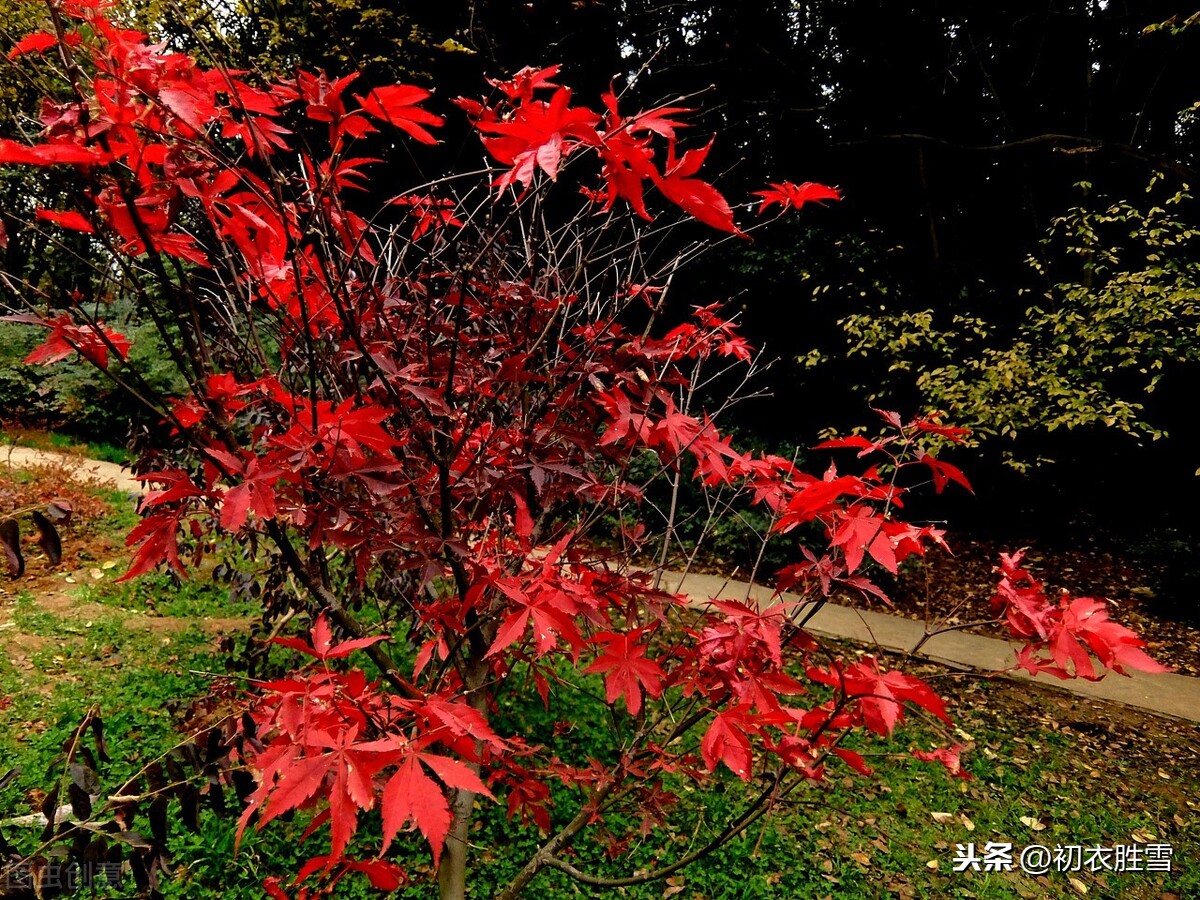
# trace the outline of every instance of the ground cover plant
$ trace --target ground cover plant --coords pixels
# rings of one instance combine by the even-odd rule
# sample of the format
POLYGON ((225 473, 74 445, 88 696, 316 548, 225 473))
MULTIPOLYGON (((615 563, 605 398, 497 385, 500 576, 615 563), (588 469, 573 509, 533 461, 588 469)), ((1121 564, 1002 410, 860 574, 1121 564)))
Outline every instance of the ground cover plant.
MULTIPOLYGON (((865 742, 864 751, 875 771, 869 779, 843 774, 779 804, 767 821, 668 880, 627 889, 625 896, 707 898, 867 896, 922 897, 937 892, 991 898, 1080 897, 1065 873, 1031 878, 1020 873, 956 874, 949 869, 954 843, 982 839, 1052 842, 1166 840, 1176 849, 1175 874, 1075 872, 1092 896, 1175 900, 1195 893, 1195 871, 1185 864, 1199 852, 1194 825, 1200 766, 1192 746, 1195 729, 1116 707, 997 682, 978 683, 925 664, 914 672, 929 680, 954 708, 971 780, 953 779, 911 758, 910 749, 937 739, 937 721, 913 716, 888 739, 865 742), (1162 756, 1164 745, 1181 749, 1174 759, 1162 756)), ((31 550, 24 579, 0 582, 0 691, 9 701, 0 708, 0 760, 19 773, 0 788, 0 821, 27 818, 41 806, 50 773, 62 771, 61 749, 90 708, 102 716, 111 762, 99 766, 104 785, 118 784, 181 741, 189 695, 206 692, 224 663, 216 647, 221 634, 242 640, 259 611, 252 602, 230 603, 224 585, 199 576, 177 584, 166 573, 119 584, 121 543, 132 521, 125 498, 79 485, 63 469, 0 470, 0 484, 18 482, 30 498, 68 491, 81 513, 64 530, 65 556, 57 567, 31 550)), ((238 854, 233 854, 234 822, 202 804, 195 834, 173 821, 162 894, 192 900, 261 897, 264 873, 293 870, 304 864, 302 835, 311 815, 247 836, 238 854)), ((485 896, 540 838, 536 826, 507 821, 503 806, 483 806, 471 838, 484 863, 474 889, 485 896)), ((568 693, 552 712, 506 699, 501 715, 535 719, 544 733, 570 728, 570 739, 586 753, 605 747, 601 676, 587 676, 593 696, 568 693)), ((737 798, 726 777, 683 793, 674 813, 684 841, 737 798)), ((626 846, 585 843, 577 850, 596 870, 615 877, 635 865, 653 865, 656 843, 637 833, 626 846)), ((397 848, 411 879, 397 896, 427 897, 431 859, 415 845, 397 848)), ((26 854, 39 844, 40 827, 3 824, 0 828, 26 854)), ((336 897, 378 896, 367 884, 344 880, 336 897)), ((97 885, 95 896, 128 897, 131 879, 127 872, 121 886, 97 885)), ((575 894, 565 876, 551 875, 543 892, 575 894)), ((145 818, 134 827, 149 835, 145 818)))
MULTIPOLYGON (((937 419, 880 411, 882 433, 821 443, 822 475, 809 474, 786 456, 739 452, 717 424, 754 372, 755 354, 716 305, 697 305, 683 321, 663 322, 673 277, 711 238, 746 239, 744 217, 701 172, 712 141, 680 139, 690 111, 681 100, 633 113, 614 86, 590 107, 560 83, 558 66, 522 70, 482 98, 453 101, 481 141, 490 167, 395 193, 378 158, 396 140, 434 147, 443 121, 425 88, 303 72, 274 83, 194 61, 121 26, 99 2, 70 0, 48 6, 52 28, 26 36, 12 50, 45 93, 37 136, 0 139, 0 164, 68 170, 70 184, 56 204, 24 211, 77 255, 87 277, 46 287, 10 276, 12 321, 46 329, 27 361, 49 365, 78 352, 161 420, 136 465, 147 485, 126 580, 166 567, 181 577, 211 562, 254 578, 272 643, 296 654, 288 674, 210 693, 207 723, 188 752, 211 802, 231 783, 242 806, 237 836, 311 812, 297 870, 267 873, 260 888, 273 897, 315 897, 352 878, 389 891, 409 878, 391 852, 398 845, 427 847, 441 897, 464 897, 473 882, 511 899, 548 876, 602 889, 666 881, 740 836, 806 786, 848 771, 869 774, 862 734, 892 735, 915 706, 942 724, 912 755, 965 779, 961 750, 944 703, 925 680, 877 657, 838 654, 804 631, 805 621, 837 589, 887 599, 870 577, 943 542, 940 529, 900 518, 909 486, 971 489, 965 474, 935 454, 963 433, 937 419), (719 596, 700 606, 666 589, 662 573, 678 560, 676 501, 685 458, 712 499, 712 522, 743 505, 765 511, 769 532, 795 539, 794 562, 773 575, 775 587, 801 599, 763 606, 719 596), (539 835, 501 880, 468 866, 478 808, 491 803, 539 835), (107 320, 111 307, 138 303, 188 388, 166 397, 130 365, 131 341, 107 320), (732 798, 698 842, 672 841, 679 798, 716 778, 732 798), (580 845, 621 846, 635 834, 662 837, 647 868, 598 875, 580 845), (580 699, 607 735, 582 747, 528 710, 566 710, 580 699), (658 528, 631 516, 653 479, 672 485, 658 528), (630 474, 649 452, 659 463, 643 482, 630 474), (695 229, 698 244, 678 244, 674 228, 695 229), (618 534, 595 534, 615 517, 618 534)), ((1016 553, 1002 557, 993 611, 1024 644, 1016 662, 1029 672, 1067 678, 1160 668, 1096 598, 1049 597, 1016 553)), ((175 802, 193 825, 198 789, 190 779, 126 783, 118 798, 92 804, 94 761, 81 725, 68 739, 76 822, 58 821, 51 801, 44 840, 62 844, 73 859, 127 850, 141 888, 152 893, 166 858, 165 809, 175 802), (118 826, 148 803, 151 838, 118 826), (89 826, 110 811, 117 830, 89 826)), ((835 189, 780 179, 757 193, 758 215, 838 199, 835 189)))

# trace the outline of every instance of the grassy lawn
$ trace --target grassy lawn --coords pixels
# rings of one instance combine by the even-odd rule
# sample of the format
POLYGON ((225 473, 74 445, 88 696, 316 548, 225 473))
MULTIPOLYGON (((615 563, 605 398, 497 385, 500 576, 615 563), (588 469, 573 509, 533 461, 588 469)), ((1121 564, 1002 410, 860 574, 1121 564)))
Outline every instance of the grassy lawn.
MULTIPOLYGON (((951 704, 972 781, 951 779, 938 767, 913 761, 908 751, 937 744, 932 725, 914 716, 887 742, 863 740, 856 745, 876 771, 868 777, 835 766, 824 783, 804 785, 779 802, 771 817, 728 845, 667 880, 620 890, 618 897, 699 900, 777 898, 1133 898, 1139 900, 1200 897, 1200 743, 1197 728, 1020 684, 964 678, 927 665, 916 673, 931 678, 951 704), (1174 849, 1172 873, 1055 872, 1035 878, 1016 872, 952 872, 956 843, 1041 845, 1167 843, 1174 849)), ((197 579, 178 584, 164 576, 120 586, 114 578, 122 570, 120 536, 131 516, 119 497, 101 497, 101 510, 63 535, 69 555, 57 572, 33 558, 25 580, 0 582, 0 769, 21 770, 0 792, 0 819, 33 813, 61 771, 61 749, 87 708, 99 706, 113 759, 100 773, 110 789, 174 745, 185 701, 210 689, 210 672, 225 671, 217 645, 230 635, 241 641, 256 610, 247 602, 230 603, 226 589, 197 579)), ((173 855, 162 891, 177 898, 259 898, 265 875, 294 872, 311 853, 299 847, 303 816, 250 834, 234 854, 233 821, 205 811, 194 834, 172 818, 173 855)), ((569 856, 575 866, 609 878, 657 867, 701 844, 742 806, 744 786, 729 776, 702 792, 679 785, 670 834, 656 827, 641 835, 636 814, 609 824, 610 835, 586 831, 569 856)), ((501 699, 500 726, 565 735, 568 751, 581 757, 604 753, 608 731, 595 725, 608 711, 584 694, 563 695, 552 707, 553 716, 511 694, 501 699)), ((472 833, 476 870, 470 895, 485 898, 514 873, 540 842, 535 828, 506 820, 502 804, 485 804, 472 833)), ((424 899, 433 895, 430 860, 416 840, 400 840, 395 859, 410 871, 412 883, 395 896, 424 899)), ((535 880, 530 897, 592 896, 594 892, 553 871, 535 880)), ((4 834, 26 851, 35 848, 40 829, 11 827, 4 834)), ((378 897, 362 880, 346 880, 336 897, 378 897)), ((574 807, 574 798, 556 788, 556 823, 574 807)), ((380 824, 367 817, 360 831, 368 848, 380 824)))

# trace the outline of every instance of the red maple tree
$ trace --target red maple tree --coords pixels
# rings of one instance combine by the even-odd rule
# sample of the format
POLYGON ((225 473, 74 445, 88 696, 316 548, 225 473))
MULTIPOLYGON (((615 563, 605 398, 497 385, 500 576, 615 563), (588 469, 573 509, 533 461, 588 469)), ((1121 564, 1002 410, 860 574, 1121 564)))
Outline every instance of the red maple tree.
MULTIPOLYGON (((869 577, 943 542, 941 530, 900 519, 908 479, 971 487, 960 470, 932 454, 961 430, 884 411, 885 436, 824 443, 872 459, 810 475, 786 457, 738 452, 717 425, 725 403, 703 409, 701 384, 754 366, 753 352, 717 307, 701 306, 669 329, 661 323, 672 274, 695 250, 660 252, 659 231, 679 223, 744 238, 738 211, 701 172, 711 141, 682 149, 677 134, 691 110, 668 105, 632 113, 613 90, 594 108, 578 101, 553 67, 520 71, 482 100, 458 98, 496 169, 486 176, 449 177, 381 198, 387 168, 358 149, 378 134, 433 145, 443 120, 428 89, 403 84, 357 88, 354 78, 305 73, 269 84, 164 49, 112 20, 102 0, 57 0, 49 6, 54 27, 12 48, 62 75, 43 106, 37 141, 0 140, 0 164, 71 168, 75 193, 69 209, 37 210, 39 226, 84 234, 98 259, 91 298, 27 290, 23 319, 51 330, 30 361, 49 363, 75 349, 141 399, 164 424, 138 470, 147 486, 126 579, 166 565, 182 572, 233 540, 268 575, 267 616, 306 615, 309 636, 274 639, 312 662, 246 695, 234 750, 256 776, 238 831, 304 808, 319 846, 298 876, 305 897, 356 871, 387 890, 406 877, 385 855, 393 842, 414 833, 429 844, 443 898, 465 896, 469 823, 478 800, 497 800, 545 832, 545 841, 498 897, 516 897, 542 869, 555 868, 586 884, 619 886, 664 877, 748 827, 794 784, 821 778, 834 763, 870 771, 841 741, 857 728, 888 735, 912 705, 950 722, 942 702, 924 682, 872 657, 850 662, 829 655, 802 625, 836 591, 884 595, 869 577), (668 588, 665 567, 677 557, 674 505, 661 520, 642 507, 647 461, 654 479, 677 484, 687 470, 724 504, 765 508, 775 533, 797 536, 797 562, 778 573, 773 601, 684 596, 668 588), (706 845, 653 871, 605 881, 571 863, 570 844, 623 809, 655 816, 667 776, 701 782, 726 769, 747 785, 744 809, 706 845), (567 762, 552 741, 498 727, 496 699, 504 685, 522 679, 546 706, 594 674, 614 712, 614 753, 567 762), (117 294, 133 294, 157 326, 189 391, 161 398, 125 366, 129 343, 96 313, 117 294), (576 808, 551 807, 548 783, 575 787, 576 808), (355 839, 360 820, 380 815, 382 844, 355 839), (345 662, 355 653, 370 657, 370 674, 345 662)), ((1018 662, 1032 672, 1095 677, 1096 667, 1159 669, 1096 600, 1050 602, 1015 557, 1005 558, 995 611, 1026 644, 1018 662)), ((830 187, 781 181, 760 192, 759 211, 839 198, 830 187)), ((957 744, 916 754, 963 776, 957 744)), ((274 877, 264 887, 275 898, 292 891, 274 877)))

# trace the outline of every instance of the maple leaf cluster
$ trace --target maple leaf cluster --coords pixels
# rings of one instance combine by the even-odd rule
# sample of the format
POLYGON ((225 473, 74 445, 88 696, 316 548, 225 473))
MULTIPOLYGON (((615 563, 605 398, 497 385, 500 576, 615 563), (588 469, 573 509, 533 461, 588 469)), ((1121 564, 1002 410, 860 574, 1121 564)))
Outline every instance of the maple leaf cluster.
MULTIPOLYGON (((415 826, 429 843, 436 865, 452 820, 445 789, 461 789, 492 797, 478 776, 479 746, 496 755, 509 749, 476 710, 460 700, 412 699, 381 692, 358 669, 342 674, 323 665, 295 677, 265 683, 243 732, 260 775, 260 786, 247 800, 238 828, 238 841, 251 818, 257 817, 259 828, 280 815, 308 806, 319 797, 327 805, 309 824, 309 831, 330 824, 330 853, 315 857, 298 879, 318 870, 353 869, 364 863, 346 858, 345 851, 356 830, 360 813, 379 805, 384 829, 380 857, 405 825, 415 826), (441 746, 447 753, 430 752, 441 746)), ((326 664, 385 639, 379 636, 334 643, 328 622, 321 616, 313 626, 310 643, 292 637, 274 640, 326 664)))
POLYGON ((60 361, 78 353, 101 369, 108 369, 110 352, 122 360, 129 358, 130 342, 126 337, 97 320, 78 323, 67 313, 51 318, 45 318, 18 314, 5 317, 6 321, 36 325, 50 329, 46 339, 24 359, 27 364, 48 364, 60 361))
POLYGON ((1033 675, 1045 673, 1061 679, 1076 677, 1098 681, 1108 669, 1125 675, 1127 668, 1154 673, 1170 671, 1143 651, 1145 644, 1132 630, 1110 620, 1107 604, 1102 600, 1084 597, 1073 598, 1065 590, 1056 605, 1049 600, 1042 585, 1022 567, 1024 550, 1013 554, 1002 554, 1000 567, 1001 579, 991 603, 993 613, 1007 624, 1012 634, 1025 642, 1018 652, 1017 666, 1033 675))
MULTIPOLYGON (((700 173, 713 142, 683 150, 677 138, 689 109, 666 104, 628 115, 611 88, 595 108, 579 104, 553 65, 494 82, 494 100, 457 99, 498 170, 481 185, 451 179, 379 199, 376 159, 356 149, 378 131, 433 146, 444 117, 429 110, 431 91, 406 84, 356 88, 356 77, 306 73, 265 85, 163 48, 114 23, 101 2, 70 0, 55 7, 71 27, 22 39, 12 54, 29 57, 56 48, 74 64, 68 95, 46 99, 39 142, 0 141, 0 165, 71 166, 85 188, 72 209, 39 210, 38 222, 84 234, 99 254, 158 281, 144 296, 189 388, 179 397, 154 398, 164 437, 138 468, 146 486, 127 579, 165 565, 182 574, 230 542, 270 573, 269 614, 302 614, 310 636, 274 640, 313 662, 248 693, 235 751, 256 778, 238 829, 311 810, 306 836, 327 835, 298 876, 329 883, 354 872, 389 890, 407 876, 383 856, 395 841, 419 833, 435 863, 464 852, 473 800, 503 797, 510 816, 560 834, 558 846, 617 811, 636 810, 647 833, 674 803, 666 776, 703 781, 724 768, 745 783, 821 778, 834 760, 866 773, 864 758, 841 744, 857 728, 888 736, 914 706, 947 723, 945 706, 925 682, 872 659, 833 659, 803 627, 807 615, 841 590, 887 599, 871 576, 945 544, 942 530, 902 519, 908 480, 971 489, 960 469, 936 457, 932 440, 959 441, 962 429, 882 411, 885 436, 833 439, 816 449, 878 459, 810 474, 784 456, 740 452, 699 399, 700 374, 753 364, 753 350, 717 305, 698 306, 668 328, 658 320, 677 259, 653 266, 629 259, 656 196, 704 226, 742 236, 732 204, 700 173), (665 588, 662 567, 632 565, 633 552, 649 539, 643 522, 620 532, 627 543, 614 553, 612 522, 643 514, 647 485, 630 474, 648 463, 658 479, 693 474, 703 488, 769 514, 772 533, 795 539, 798 562, 778 572, 771 601, 687 597, 665 588), (610 758, 576 759, 547 740, 497 726, 501 687, 521 680, 552 710, 559 695, 593 679, 621 722, 610 758), (582 158, 582 211, 557 223, 536 203, 582 158), (383 842, 361 859, 357 826, 369 814, 381 818, 383 842), (575 818, 553 808, 552 782, 583 798, 575 818), (389 642, 355 617, 367 603, 379 610, 389 642), (370 656, 375 677, 349 665, 351 654, 370 656)), ((1006 560, 996 609, 1027 644, 1019 661, 1031 671, 1095 676, 1088 650, 1107 669, 1155 666, 1094 599, 1050 604, 1014 558, 1006 560)), ((50 330, 29 361, 48 364, 76 350, 101 368, 128 355, 128 341, 71 299, 61 311, 22 318, 50 330)), ((782 181, 759 193, 761 211, 839 199, 834 188, 782 181)), ((962 776, 959 745, 915 753, 962 776)), ((268 880, 268 895, 287 896, 281 881, 268 880)))

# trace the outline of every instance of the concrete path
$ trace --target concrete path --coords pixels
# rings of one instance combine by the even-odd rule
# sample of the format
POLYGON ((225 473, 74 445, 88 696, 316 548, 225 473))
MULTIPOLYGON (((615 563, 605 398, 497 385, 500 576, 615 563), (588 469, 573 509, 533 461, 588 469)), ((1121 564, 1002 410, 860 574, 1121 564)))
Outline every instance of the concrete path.
POLYGON ((10 466, 14 468, 27 468, 31 466, 61 463, 76 473, 80 479, 112 487, 123 492, 139 495, 145 491, 141 483, 133 479, 129 471, 116 463, 88 459, 70 454, 40 449, 15 446, 0 446, 0 466, 10 466))
MULTIPOLYGON (((1135 672, 1130 678, 1112 674, 1097 683, 1083 680, 1059 681, 1048 676, 1036 678, 1037 685, 1097 699, 1117 702, 1148 711, 1200 723, 1200 678, 1169 674, 1151 675, 1135 672)), ((814 633, 828 638, 852 640, 893 652, 906 653, 922 639, 925 623, 905 617, 828 603, 805 626, 814 633)), ((921 658, 959 668, 988 672, 1004 670, 1014 663, 1016 643, 957 631, 931 637, 917 655, 921 658)), ((0 464, 20 468, 51 462, 62 462, 76 469, 82 477, 138 496, 145 488, 118 464, 31 448, 11 447, 0 448, 0 464)), ((668 573, 663 582, 666 589, 684 591, 700 602, 716 598, 768 600, 772 594, 768 589, 716 576, 690 574, 681 581, 677 573, 668 573)), ((1012 672, 1005 676, 1021 680, 1034 680, 1024 672, 1012 672)), ((786 593, 783 600, 800 603, 800 597, 786 593)))
MULTIPOLYGON (((1171 674, 1154 675, 1136 672, 1129 678, 1111 673, 1097 683, 1079 679, 1063 681, 1042 675, 1035 679, 1023 672, 1011 672, 1005 676, 1081 696, 1117 702, 1155 713, 1200 723, 1200 678, 1171 674)), ((828 603, 810 619, 806 627, 815 634, 830 638, 852 640, 893 652, 906 653, 920 641, 925 631, 924 622, 900 616, 828 603)), ((999 639, 961 632, 950 632, 930 638, 916 656, 953 667, 988 672, 1004 670, 1014 663, 1017 644, 999 639)), ((664 588, 685 592, 700 602, 715 598, 767 600, 772 596, 768 589, 715 576, 690 574, 680 582, 680 575, 668 573, 663 583, 664 588)), ((783 594, 784 602, 803 602, 797 595, 783 594)))

